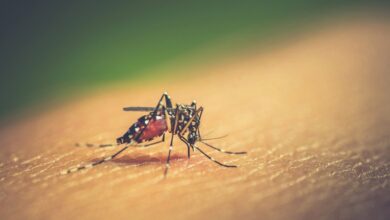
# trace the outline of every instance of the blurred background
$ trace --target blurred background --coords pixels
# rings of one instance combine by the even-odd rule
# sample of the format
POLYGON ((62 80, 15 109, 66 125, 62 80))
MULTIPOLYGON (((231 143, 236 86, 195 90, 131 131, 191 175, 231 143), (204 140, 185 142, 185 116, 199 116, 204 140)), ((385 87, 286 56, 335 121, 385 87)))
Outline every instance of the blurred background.
POLYGON ((341 0, 251 1, 206 1, 202 0, 192 1, 16 1, 7 1, 0 2, 0 31, 0 121, 11 118, 49 102, 57 102, 81 94, 86 91, 116 83, 127 83, 140 84, 145 80, 149 82, 171 77, 168 71, 158 71, 165 68, 173 68, 177 65, 199 64, 250 48, 252 44, 268 46, 277 45, 278 40, 289 38, 303 29, 312 27, 341 13, 349 13, 363 9, 388 7, 386 1, 341 0))
POLYGON ((300 219, 389 219, 390 189, 390 76, 389 71, 390 37, 389 1, 332 0, 226 1, 201 0, 193 1, 33 1, 3 0, 0 4, 0 219, 105 219, 114 217, 118 219, 195 219, 300 219), (128 105, 152 106, 164 90, 168 91, 174 102, 187 103, 195 98, 205 109, 201 125, 203 138, 225 137, 207 140, 211 145, 231 151, 247 151, 248 155, 227 155, 196 142, 210 156, 224 163, 238 165, 238 169, 221 168, 195 150, 188 160, 186 146, 175 138, 170 171, 167 178, 163 179, 168 151, 168 142, 146 149, 131 148, 113 160, 90 169, 62 176, 64 170, 97 161, 118 151, 117 147, 99 147, 91 145, 111 143, 144 113, 121 111, 122 107, 128 105))

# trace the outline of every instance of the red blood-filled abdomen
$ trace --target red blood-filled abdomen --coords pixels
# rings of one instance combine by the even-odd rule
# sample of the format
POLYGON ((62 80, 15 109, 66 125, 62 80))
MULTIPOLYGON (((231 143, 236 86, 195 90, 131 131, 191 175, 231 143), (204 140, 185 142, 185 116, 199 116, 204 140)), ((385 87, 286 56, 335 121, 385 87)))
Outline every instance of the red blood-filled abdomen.
POLYGON ((167 131, 168 127, 165 119, 159 119, 157 120, 152 120, 150 121, 140 137, 139 140, 140 141, 150 140, 156 137, 160 136, 165 132, 167 131))

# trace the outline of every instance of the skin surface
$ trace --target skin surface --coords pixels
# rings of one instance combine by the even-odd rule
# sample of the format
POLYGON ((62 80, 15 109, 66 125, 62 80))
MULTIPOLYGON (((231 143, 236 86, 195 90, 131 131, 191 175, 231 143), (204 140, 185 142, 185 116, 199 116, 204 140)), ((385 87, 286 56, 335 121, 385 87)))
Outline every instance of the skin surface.
POLYGON ((284 43, 281 47, 265 50, 260 47, 221 61, 189 70, 185 68, 175 71, 186 73, 187 77, 158 81, 147 85, 119 86, 54 107, 46 111, 3 126, 0 131, 0 207, 1 219, 244 219, 386 219, 390 214, 390 85, 389 65, 390 49, 390 24, 388 20, 362 18, 354 20, 333 23, 284 43), (239 168, 223 168, 210 161, 198 152, 192 152, 191 160, 187 160, 187 147, 179 140, 175 138, 171 166, 167 178, 163 177, 169 141, 147 149, 131 148, 111 161, 90 169, 67 175, 60 175, 61 171, 74 166, 92 162, 114 153, 121 148, 75 146, 75 142, 86 143, 113 143, 142 113, 121 111, 123 106, 154 106, 163 91, 168 91, 174 102, 189 103, 194 99, 205 109, 202 119, 201 130, 205 138, 229 134, 226 138, 208 141, 215 146, 234 151, 248 151, 248 155, 227 155, 214 151, 199 143, 198 146, 215 158, 228 164, 237 164, 239 168))

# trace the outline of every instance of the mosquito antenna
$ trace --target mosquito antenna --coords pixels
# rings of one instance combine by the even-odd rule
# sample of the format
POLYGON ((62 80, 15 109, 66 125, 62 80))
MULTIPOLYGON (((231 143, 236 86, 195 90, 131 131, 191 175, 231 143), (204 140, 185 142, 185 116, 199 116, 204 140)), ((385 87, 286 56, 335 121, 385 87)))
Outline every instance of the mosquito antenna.
POLYGON ((226 150, 215 147, 210 144, 207 143, 203 141, 200 141, 200 142, 209 147, 220 152, 228 154, 234 154, 238 155, 246 154, 248 153, 244 151, 238 152, 226 151, 226 150))
POLYGON ((220 139, 224 138, 228 136, 228 134, 218 137, 210 138, 202 138, 201 141, 212 140, 220 139))

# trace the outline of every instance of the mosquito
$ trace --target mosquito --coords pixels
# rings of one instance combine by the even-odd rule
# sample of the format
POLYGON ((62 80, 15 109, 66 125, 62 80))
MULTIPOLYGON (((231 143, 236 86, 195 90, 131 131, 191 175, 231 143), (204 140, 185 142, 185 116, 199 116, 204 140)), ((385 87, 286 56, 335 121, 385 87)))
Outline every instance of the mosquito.
MULTIPOLYGON (((108 161, 112 160, 131 146, 140 147, 148 147, 160 143, 165 142, 165 135, 167 132, 171 133, 169 149, 166 162, 166 167, 164 172, 164 176, 167 175, 170 165, 171 155, 173 148, 173 142, 175 134, 187 147, 187 155, 189 159, 191 157, 191 148, 193 152, 198 151, 207 158, 212 161, 221 166, 229 168, 234 168, 238 166, 236 165, 225 164, 213 158, 196 145, 198 142, 217 151, 228 154, 247 154, 244 151, 238 152, 227 151, 213 146, 205 141, 207 140, 218 139, 216 138, 202 139, 199 129, 203 112, 203 107, 197 107, 196 101, 192 101, 191 105, 177 104, 173 106, 170 96, 165 91, 157 103, 156 107, 124 107, 123 111, 133 111, 150 112, 150 113, 140 117, 123 135, 116 139, 116 145, 126 145, 121 149, 112 155, 100 160, 87 165, 76 167, 62 172, 64 174, 75 172, 79 170, 90 168, 108 161), (149 142, 161 136, 161 140, 145 144, 145 142, 149 142)), ((101 144, 100 147, 113 146, 113 144, 101 144)), ((89 143, 87 146, 91 146, 89 143)))

